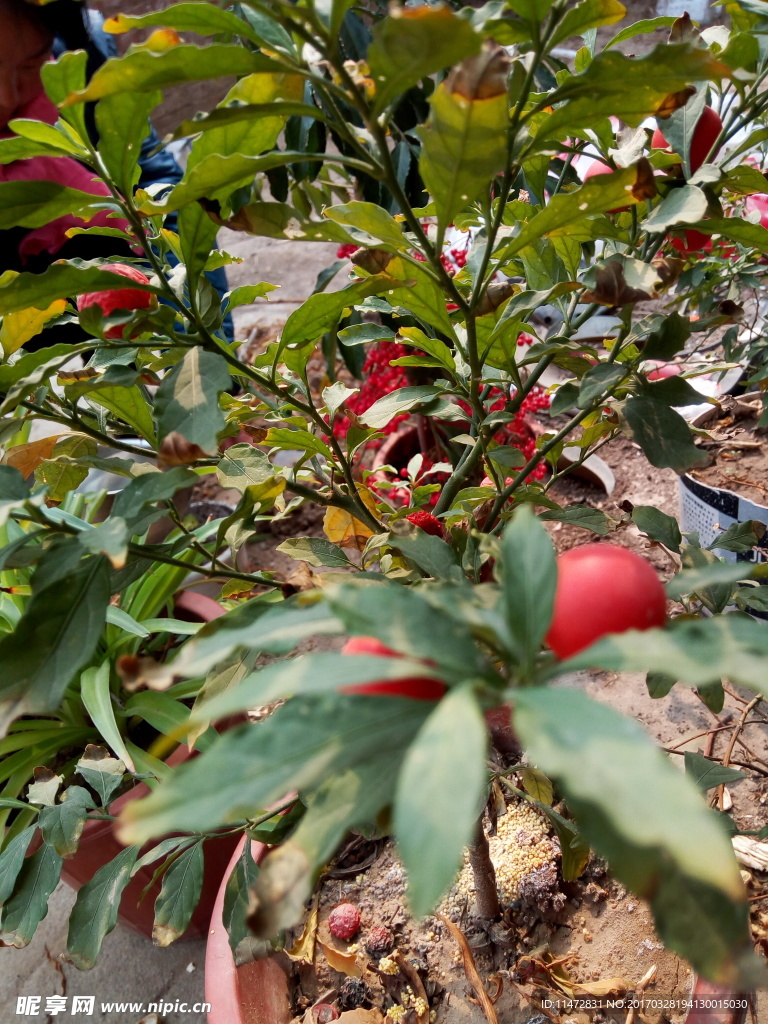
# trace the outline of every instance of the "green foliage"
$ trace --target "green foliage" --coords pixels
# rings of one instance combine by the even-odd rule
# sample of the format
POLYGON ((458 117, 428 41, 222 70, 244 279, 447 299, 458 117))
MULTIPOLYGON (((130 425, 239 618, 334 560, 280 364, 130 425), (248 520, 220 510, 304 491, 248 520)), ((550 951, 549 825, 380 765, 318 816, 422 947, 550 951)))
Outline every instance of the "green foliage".
MULTIPOLYGON (((41 156, 74 157, 107 185, 108 199, 45 181, 0 183, 0 229, 34 230, 65 214, 83 219, 77 231, 138 245, 152 308, 105 315, 93 307, 76 315, 85 341, 46 346, 48 326, 75 322, 77 296, 127 286, 103 261, 57 260, 43 272, 0 277, 0 663, 0 820, 7 829, 0 857, 1 939, 14 946, 28 944, 84 827, 140 776, 153 791, 121 812, 119 830, 130 846, 81 888, 70 921, 68 956, 81 969, 93 967, 132 873, 155 863, 155 942, 166 946, 186 929, 201 892, 205 851, 220 826, 283 842, 256 869, 247 849, 228 883, 224 916, 237 957, 270 951, 250 935, 247 917, 262 940, 295 923, 319 873, 351 830, 394 826, 416 914, 430 912, 450 885, 490 790, 484 713, 510 701, 525 754, 524 789, 561 839, 563 878, 577 879, 593 847, 629 887, 650 899, 662 940, 713 979, 752 980, 735 859, 701 792, 740 775, 686 754, 686 779, 633 723, 574 691, 546 685, 566 670, 644 671, 652 697, 687 683, 717 712, 725 678, 765 693, 766 625, 745 612, 766 609, 761 567, 719 557, 746 556, 764 539, 760 524, 736 523, 704 549, 662 510, 640 505, 618 514, 554 500, 563 449, 584 460, 621 432, 636 442, 651 465, 684 473, 707 456, 678 407, 701 401, 693 387, 711 331, 738 323, 742 290, 760 284, 768 233, 744 204, 764 187, 745 157, 765 142, 761 7, 729 4, 733 28, 661 44, 637 57, 615 47, 674 23, 665 17, 619 26, 627 11, 615 0, 508 0, 506 8, 394 7, 369 23, 348 0, 295 7, 269 2, 256 6, 179 3, 162 12, 111 19, 108 30, 160 29, 87 77, 85 53, 69 53, 43 67, 44 88, 61 113, 55 126, 21 119, 0 142, 0 164, 41 156), (686 609, 662 630, 609 635, 563 665, 544 647, 557 592, 557 560, 544 523, 566 523, 605 537, 628 521, 683 562, 666 591, 686 609), (223 335, 224 314, 266 297, 271 283, 244 283, 221 301, 204 272, 235 260, 215 247, 219 226, 269 238, 332 242, 357 249, 325 271, 275 339, 246 359, 223 335), (139 189, 139 152, 167 87, 226 77, 236 80, 216 109, 178 124, 173 136, 194 138, 183 180, 165 194, 139 189), (296 571, 256 571, 242 553, 268 524, 313 503, 324 510, 324 536, 289 536, 278 550, 301 564, 296 571), (361 407, 365 387, 350 380, 381 340, 407 345, 404 383, 361 407), (694 127, 707 100, 725 110, 721 143, 750 132, 692 174, 694 127), (369 444, 392 432, 407 418, 422 449, 394 469, 371 471, 369 444), (202 578, 213 585, 224 614, 201 628, 174 612, 174 598, 202 578), (290 654, 313 637, 374 636, 392 655, 290 654), (553 421, 527 446, 518 439, 550 365, 565 379, 550 392, 553 421), (285 699, 268 720, 216 737, 212 721, 285 699), (199 522, 186 510, 213 481, 234 494, 234 509, 212 505, 199 522), (645 130, 614 132, 612 117, 633 128, 655 115, 678 158, 652 148, 645 130), (673 248, 689 228, 715 239, 700 260, 673 248), (585 146, 597 150, 611 172, 579 181, 585 146), (649 381, 650 359, 683 361, 682 376, 649 381), (201 755, 176 769, 158 760, 183 740, 201 755), (585 43, 567 67, 552 52, 574 36, 585 43), (600 307, 616 313, 608 336, 589 322, 600 307), (267 808, 297 791, 302 798, 283 819, 267 808), (131 227, 88 227, 107 208, 131 227), (596 30, 613 24, 618 34, 601 48, 596 30), (467 239, 466 261, 440 258, 467 239), (177 831, 140 857, 139 843, 177 831), (39 823, 40 850, 25 858, 39 823), (553 311, 545 337, 541 307, 553 311)), ((734 327, 724 336, 724 361, 752 360, 753 384, 764 385, 768 356, 734 327)))

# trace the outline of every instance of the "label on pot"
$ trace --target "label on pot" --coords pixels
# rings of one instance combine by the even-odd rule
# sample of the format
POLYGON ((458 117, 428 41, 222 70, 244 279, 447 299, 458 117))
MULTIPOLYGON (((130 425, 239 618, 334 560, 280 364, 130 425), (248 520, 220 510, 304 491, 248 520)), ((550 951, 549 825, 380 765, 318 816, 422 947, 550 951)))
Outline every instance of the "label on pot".
MULTIPOLYGON (((680 524, 682 532, 697 532, 702 547, 711 547, 721 533, 734 523, 755 520, 768 525, 768 507, 757 504, 730 491, 705 485, 686 475, 679 478, 680 513, 680 524)), ((744 553, 726 551, 714 547, 715 553, 729 562, 763 562, 767 560, 764 550, 756 548, 744 553)), ((768 613, 750 610, 750 614, 757 618, 768 619, 768 613)))

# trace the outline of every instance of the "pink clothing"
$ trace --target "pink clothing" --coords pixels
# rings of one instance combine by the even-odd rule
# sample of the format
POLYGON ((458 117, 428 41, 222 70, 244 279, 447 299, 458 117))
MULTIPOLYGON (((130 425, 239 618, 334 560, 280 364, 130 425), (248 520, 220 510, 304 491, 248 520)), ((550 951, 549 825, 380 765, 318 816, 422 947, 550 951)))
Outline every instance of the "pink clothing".
MULTIPOLYGON (((0 166, 0 181, 53 181, 77 190, 108 198, 110 194, 105 184, 93 176, 93 172, 72 158, 64 156, 60 157, 39 156, 0 166)), ((111 216, 108 210, 98 212, 88 223, 81 218, 70 214, 60 217, 41 227, 30 230, 21 242, 19 249, 23 262, 28 257, 46 251, 52 255, 58 252, 68 240, 66 233, 70 228, 87 226, 114 227, 128 230, 128 223, 124 219, 111 216)), ((40 94, 18 111, 15 117, 35 120, 54 125, 58 117, 57 109, 44 93, 40 94)), ((6 129, 0 132, 0 138, 13 136, 13 131, 6 129)))

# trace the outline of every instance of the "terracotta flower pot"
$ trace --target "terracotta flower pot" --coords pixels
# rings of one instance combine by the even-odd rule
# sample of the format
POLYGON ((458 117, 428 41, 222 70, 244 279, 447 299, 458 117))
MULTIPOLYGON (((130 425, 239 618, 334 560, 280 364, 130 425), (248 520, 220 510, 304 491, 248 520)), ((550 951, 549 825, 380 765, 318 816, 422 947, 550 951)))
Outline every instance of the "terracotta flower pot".
MULTIPOLYGON (((208 1016, 208 1024, 289 1024, 292 1015, 287 975, 273 958, 255 961, 239 967, 235 965, 226 928, 223 922, 223 910, 227 878, 242 853, 247 837, 243 836, 232 856, 222 881, 213 909, 206 952, 205 975, 205 999, 211 1006, 208 1016)), ((268 847, 252 841, 251 850, 254 859, 258 864, 266 854, 268 847)))
MULTIPOLYGON (((76 891, 92 878, 96 871, 120 853, 125 848, 115 837, 112 822, 92 820, 86 823, 76 854, 64 863, 61 878, 76 891)), ((238 836, 207 840, 204 845, 204 871, 201 899, 182 938, 200 938, 206 934, 220 881, 226 869, 238 836)), ((150 883, 158 864, 151 864, 138 871, 124 890, 120 905, 119 922, 125 926, 151 938, 154 920, 154 902, 160 890, 161 881, 156 882, 139 903, 141 893, 150 883)), ((177 617, 190 621, 209 621, 223 614, 224 610, 210 597, 190 591, 183 591, 176 599, 177 617)), ((151 790, 141 783, 109 804, 109 811, 114 817, 131 801, 147 795, 151 790)), ((181 745, 167 759, 168 765, 178 765, 196 753, 181 745)), ((151 848, 151 843, 141 853, 151 848)))
MULTIPOLYGON (((77 851, 73 858, 65 861, 61 876, 62 880, 76 890, 90 880, 98 869, 122 852, 125 847, 114 837, 113 822, 92 820, 86 823, 77 851)), ((218 886, 229 862, 237 836, 207 840, 204 845, 204 869, 201 899, 183 936, 186 940, 205 936, 213 909, 218 886)), ((158 865, 151 864, 139 870, 126 887, 122 895, 118 920, 125 926, 151 938, 154 920, 154 902, 160 890, 161 881, 156 882, 139 904, 139 899, 143 890, 148 886, 158 865)), ((145 784, 141 783, 116 799, 109 807, 110 813, 116 816, 128 802, 149 794, 150 790, 145 784)), ((179 748, 166 760, 169 765, 179 764, 190 757, 189 747, 184 746, 179 748)), ((148 844, 141 852, 147 852, 153 844, 148 844)))

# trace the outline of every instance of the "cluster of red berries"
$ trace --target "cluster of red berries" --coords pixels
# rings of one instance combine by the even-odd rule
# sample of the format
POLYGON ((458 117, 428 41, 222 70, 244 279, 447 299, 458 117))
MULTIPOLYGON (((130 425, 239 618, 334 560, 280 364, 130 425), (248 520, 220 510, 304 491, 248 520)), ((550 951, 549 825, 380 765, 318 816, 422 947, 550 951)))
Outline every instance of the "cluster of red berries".
MULTIPOLYGON (((398 343, 385 341, 372 346, 369 351, 362 370, 364 381, 358 393, 347 399, 347 408, 359 417, 376 401, 386 395, 408 385, 408 380, 404 367, 389 366, 392 361, 408 354, 406 347, 398 343)), ((345 438, 350 426, 350 417, 337 417, 334 426, 334 433, 337 437, 345 438)), ((394 417, 382 430, 387 434, 393 433, 401 421, 408 418, 408 414, 404 413, 394 417)))
POLYGON ((336 254, 337 259, 347 259, 361 247, 353 243, 347 243, 345 244, 340 244, 337 249, 336 254))
MULTIPOLYGON (((436 484, 441 487, 450 478, 448 473, 429 473, 435 464, 428 456, 422 454, 422 462, 417 480, 417 485, 430 484, 436 484)), ((386 491, 387 500, 396 505, 409 504, 411 496, 409 490, 405 487, 380 487, 379 489, 382 493, 386 491)), ((426 503, 432 506, 436 504, 440 494, 439 490, 430 494, 426 503)), ((406 480, 408 476, 407 468, 401 468, 398 474, 401 479, 406 480)), ((371 484, 373 490, 377 489, 376 484, 371 484)))

